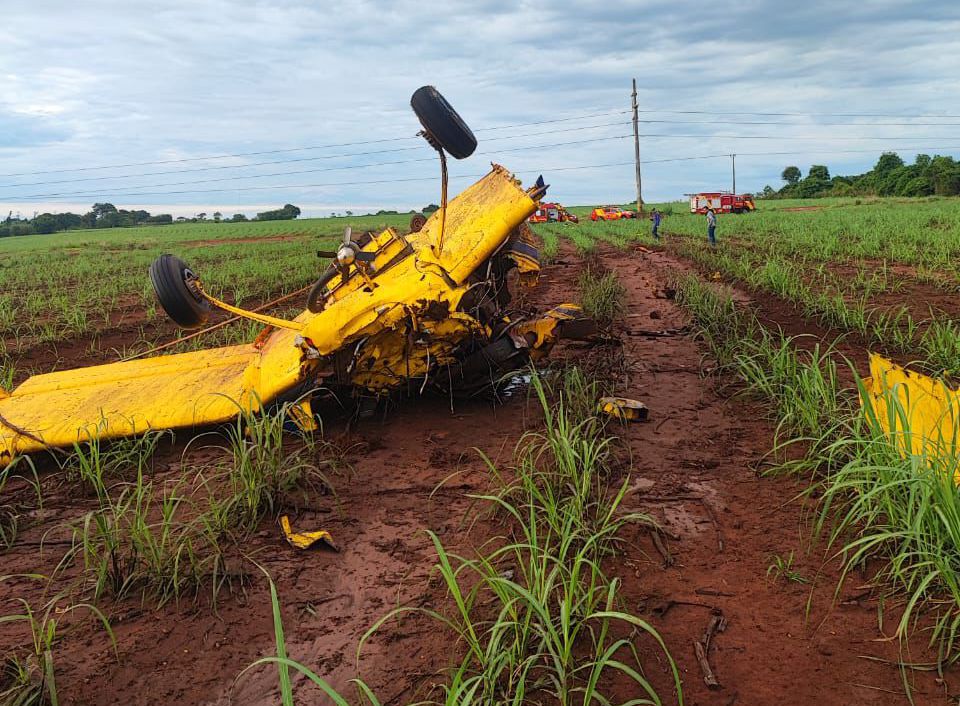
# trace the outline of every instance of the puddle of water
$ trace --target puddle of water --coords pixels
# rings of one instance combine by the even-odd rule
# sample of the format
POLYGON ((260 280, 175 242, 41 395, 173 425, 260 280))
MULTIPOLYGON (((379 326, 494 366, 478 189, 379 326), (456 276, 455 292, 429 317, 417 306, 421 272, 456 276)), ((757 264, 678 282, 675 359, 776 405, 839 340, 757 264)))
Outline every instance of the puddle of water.
POLYGON ((506 398, 510 398, 519 391, 529 385, 531 381, 531 374, 520 374, 511 377, 501 392, 502 396, 506 398))

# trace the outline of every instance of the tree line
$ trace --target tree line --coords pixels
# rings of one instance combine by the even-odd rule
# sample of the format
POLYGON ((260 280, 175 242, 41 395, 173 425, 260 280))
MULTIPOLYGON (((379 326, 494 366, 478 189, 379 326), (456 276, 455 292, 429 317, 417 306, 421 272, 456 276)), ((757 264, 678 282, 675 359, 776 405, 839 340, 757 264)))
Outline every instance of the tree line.
POLYGON ((787 166, 780 175, 785 185, 777 191, 768 185, 760 195, 765 198, 813 198, 831 196, 858 196, 863 195, 916 197, 934 195, 947 196, 960 195, 960 163, 950 156, 918 154, 912 164, 907 164, 896 152, 884 152, 870 171, 857 175, 831 177, 828 167, 824 165, 811 165, 806 178, 797 166, 787 166))
POLYGON ((229 218, 224 218, 221 212, 213 212, 211 219, 206 212, 197 213, 193 218, 181 217, 174 218, 170 213, 153 215, 145 210, 133 210, 119 209, 111 203, 97 203, 92 206, 91 210, 81 215, 70 213, 44 213, 36 215, 30 219, 14 217, 11 212, 0 224, 0 237, 28 235, 33 234, 47 234, 66 230, 163 225, 175 223, 200 222, 242 222, 250 220, 266 221, 296 219, 301 213, 301 209, 292 204, 285 204, 282 208, 258 213, 254 219, 248 219, 243 213, 238 213, 229 218))

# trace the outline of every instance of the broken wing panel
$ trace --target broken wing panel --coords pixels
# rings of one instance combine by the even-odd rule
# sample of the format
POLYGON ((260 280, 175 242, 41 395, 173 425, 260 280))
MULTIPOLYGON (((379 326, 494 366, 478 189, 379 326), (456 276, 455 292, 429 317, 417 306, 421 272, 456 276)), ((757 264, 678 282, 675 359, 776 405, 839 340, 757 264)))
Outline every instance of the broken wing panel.
MULTIPOLYGON (((902 367, 876 354, 870 354, 870 377, 863 380, 868 398, 862 402, 871 406, 878 425, 903 455, 911 454, 947 462, 958 457, 960 450, 960 394, 941 381, 902 367)), ((960 482, 960 469, 954 473, 956 481, 960 482)))
POLYGON ((254 411, 304 379, 299 349, 292 344, 293 333, 277 331, 260 350, 249 344, 69 370, 31 377, 7 396, 0 399, 0 468, 17 455, 51 447, 68 447, 76 442, 95 438, 112 438, 140 434, 152 429, 174 429, 227 421, 237 416, 241 409, 254 411))

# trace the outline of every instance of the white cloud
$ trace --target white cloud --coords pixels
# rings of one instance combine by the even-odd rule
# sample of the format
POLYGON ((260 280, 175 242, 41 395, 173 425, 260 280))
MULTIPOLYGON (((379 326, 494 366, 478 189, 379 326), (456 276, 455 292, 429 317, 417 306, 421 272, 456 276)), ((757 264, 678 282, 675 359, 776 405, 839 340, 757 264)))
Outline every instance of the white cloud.
MULTIPOLYGON (((960 8, 949 2, 876 2, 852 5, 814 1, 789 7, 771 0, 719 7, 714 3, 630 2, 600 6, 582 2, 371 2, 352 0, 329 6, 305 1, 173 0, 158 4, 43 0, 6 9, 0 59, 5 75, 0 123, 4 175, 411 136, 419 126, 407 107, 410 93, 424 83, 436 84, 475 128, 628 108, 630 77, 638 77, 643 109, 821 113, 960 114, 959 77, 950 64, 960 49, 960 8)), ((123 205, 148 199, 157 210, 247 211, 288 201, 336 211, 358 204, 407 209, 437 200, 436 166, 424 149, 246 169, 136 177, 142 173, 198 167, 194 162, 118 170, 0 178, 0 211, 32 194, 64 194, 40 199, 48 208, 107 199, 123 205), (257 179, 255 175, 416 159, 420 162, 257 179), (235 173, 245 179, 163 187, 152 185, 204 180, 235 173), (326 186, 247 191, 253 185, 330 184, 326 186), (111 174, 117 179, 65 182, 111 174), (124 195, 165 190, 191 193, 124 195)), ((783 165, 824 162, 859 171, 868 168, 882 148, 960 146, 960 140, 928 140, 957 133, 955 127, 842 127, 797 117, 800 126, 649 124, 644 133, 701 134, 699 138, 643 138, 644 160, 737 152, 741 189, 776 184, 783 165), (815 140, 747 140, 743 135, 801 135, 815 140), (746 153, 807 151, 808 155, 750 156, 746 153), (864 139, 872 134, 910 139, 884 142, 864 139)), ((632 157, 630 141, 612 140, 494 155, 495 159, 530 179, 541 168, 622 162, 632 157)), ((729 161, 722 159, 644 165, 644 183, 648 199, 675 197, 689 190, 728 185, 729 161)), ((555 197, 571 203, 619 200, 633 194, 633 168, 546 172, 555 197)), ((627 115, 623 125, 509 141, 490 140, 510 133, 478 131, 483 154, 514 145, 535 145, 623 133, 627 115)), ((278 155, 296 158, 391 148, 385 144, 278 155)), ((477 157, 451 168, 456 175, 482 172, 491 157, 477 157)), ((594 119, 523 129, 530 132, 606 122, 594 119)), ((664 112, 643 114, 646 119, 710 119, 664 112)))

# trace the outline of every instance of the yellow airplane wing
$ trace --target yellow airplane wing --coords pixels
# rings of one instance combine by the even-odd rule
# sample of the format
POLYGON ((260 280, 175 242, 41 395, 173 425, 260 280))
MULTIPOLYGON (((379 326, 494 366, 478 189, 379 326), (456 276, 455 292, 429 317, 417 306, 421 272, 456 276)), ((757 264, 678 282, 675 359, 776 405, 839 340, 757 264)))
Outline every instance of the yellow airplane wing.
MULTIPOLYGON (((960 392, 952 389, 944 382, 902 367, 877 354, 870 354, 870 377, 863 380, 868 397, 861 402, 871 407, 879 426, 903 456, 911 454, 936 459, 954 459, 960 450, 960 392)), ((960 483, 960 470, 954 475, 960 483)))
POLYGON ((102 365, 33 376, 9 394, 0 392, 0 468, 15 456, 51 447, 68 447, 76 442, 97 438, 105 439, 140 434, 152 429, 173 429, 229 421, 243 411, 255 411, 306 378, 307 370, 291 331, 276 330, 261 347, 249 344, 102 365))

